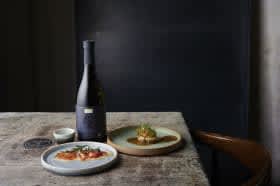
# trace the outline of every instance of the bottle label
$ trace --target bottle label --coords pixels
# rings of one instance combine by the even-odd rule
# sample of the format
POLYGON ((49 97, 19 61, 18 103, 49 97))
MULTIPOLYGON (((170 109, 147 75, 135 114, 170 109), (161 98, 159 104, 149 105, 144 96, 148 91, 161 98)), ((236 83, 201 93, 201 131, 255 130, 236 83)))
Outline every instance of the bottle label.
POLYGON ((76 126, 79 140, 98 141, 106 141, 106 118, 104 106, 84 107, 76 106, 76 126))
POLYGON ((93 108, 84 108, 84 113, 86 114, 93 113, 93 108))

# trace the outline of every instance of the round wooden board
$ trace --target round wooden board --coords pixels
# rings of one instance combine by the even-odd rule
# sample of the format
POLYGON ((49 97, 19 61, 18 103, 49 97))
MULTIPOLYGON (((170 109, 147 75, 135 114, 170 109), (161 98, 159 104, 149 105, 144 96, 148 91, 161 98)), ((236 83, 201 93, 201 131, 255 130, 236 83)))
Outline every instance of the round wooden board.
POLYGON ((172 135, 177 137, 177 141, 165 142, 161 142, 154 144, 144 146, 133 144, 127 142, 127 139, 132 137, 136 137, 136 128, 139 126, 126 126, 128 127, 124 127, 116 129, 109 133, 107 141, 107 143, 117 149, 119 152, 131 155, 142 156, 149 156, 160 155, 168 153, 175 150, 182 145, 182 139, 181 135, 177 132, 173 130, 167 128, 161 127, 152 127, 156 132, 158 137, 160 137, 168 135, 172 135))

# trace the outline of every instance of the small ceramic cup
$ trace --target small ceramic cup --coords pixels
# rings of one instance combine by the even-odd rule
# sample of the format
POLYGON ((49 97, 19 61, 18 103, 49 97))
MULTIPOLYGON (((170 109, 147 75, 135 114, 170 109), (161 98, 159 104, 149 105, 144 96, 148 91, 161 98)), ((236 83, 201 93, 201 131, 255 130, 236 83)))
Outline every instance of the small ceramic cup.
POLYGON ((56 142, 60 144, 61 143, 71 142, 74 141, 75 135, 75 130, 70 128, 59 128, 61 129, 56 129, 53 133, 54 138, 56 142))

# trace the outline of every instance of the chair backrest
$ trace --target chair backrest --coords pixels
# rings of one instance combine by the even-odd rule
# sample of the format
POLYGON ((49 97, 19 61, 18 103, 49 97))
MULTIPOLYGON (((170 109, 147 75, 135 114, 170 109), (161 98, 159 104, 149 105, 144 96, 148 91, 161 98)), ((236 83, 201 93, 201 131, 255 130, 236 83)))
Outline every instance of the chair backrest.
POLYGON ((268 152, 263 146, 252 141, 220 135, 220 134, 204 132, 202 131, 196 131, 192 130, 191 132, 194 138, 205 144, 206 144, 217 150, 228 154, 238 161, 250 170, 253 176, 245 183, 242 184, 242 186, 268 185, 270 181, 271 177, 271 166, 272 166, 270 154, 268 152))

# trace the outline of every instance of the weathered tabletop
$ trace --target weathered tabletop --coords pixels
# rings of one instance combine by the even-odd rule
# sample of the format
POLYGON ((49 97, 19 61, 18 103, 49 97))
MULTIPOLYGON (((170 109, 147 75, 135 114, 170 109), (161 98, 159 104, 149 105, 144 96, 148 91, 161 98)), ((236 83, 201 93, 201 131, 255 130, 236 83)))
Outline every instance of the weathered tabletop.
POLYGON ((187 143, 184 147, 167 155, 151 157, 137 157, 121 154, 119 162, 111 169, 101 173, 85 176, 68 177, 56 175, 43 169, 40 163, 40 155, 43 150, 25 150, 23 146, 24 141, 35 136, 41 136, 52 137, 52 131, 57 128, 66 127, 70 127, 75 128, 75 115, 72 113, 0 113, 0 185, 8 186, 13 185, 26 185, 30 186, 49 185, 75 185, 79 186, 96 185, 117 185, 121 186, 148 185, 177 185, 200 186, 209 185, 208 181, 202 169, 198 155, 193 144, 186 125, 181 113, 173 112, 159 112, 157 113, 107 113, 107 126, 109 130, 128 125, 136 125, 142 122, 147 122, 161 126, 165 126, 180 132, 187 143))

